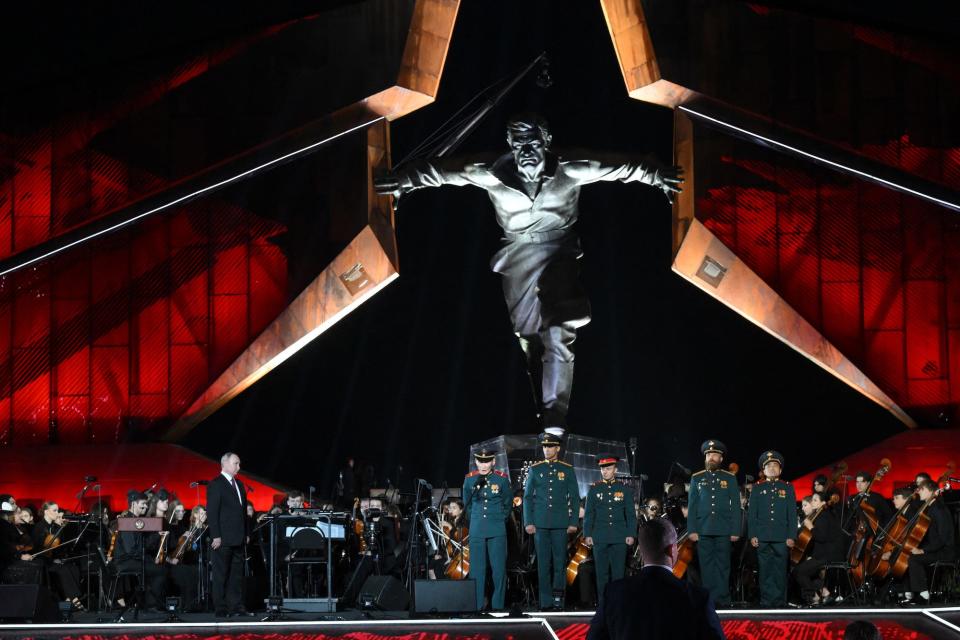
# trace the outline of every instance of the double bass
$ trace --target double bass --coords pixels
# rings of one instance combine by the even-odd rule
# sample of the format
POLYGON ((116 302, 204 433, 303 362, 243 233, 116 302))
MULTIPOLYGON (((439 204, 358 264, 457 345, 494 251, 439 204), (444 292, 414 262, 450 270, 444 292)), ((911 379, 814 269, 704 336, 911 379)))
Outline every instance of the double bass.
MULTIPOLYGON (((847 559, 850 570, 851 579, 856 586, 862 585, 866 576, 865 568, 871 561, 870 555, 871 547, 875 533, 879 530, 878 516, 874 507, 868 503, 864 497, 860 500, 855 508, 854 513, 858 511, 857 526, 847 559)), ((874 475, 863 494, 869 494, 874 483, 890 471, 892 465, 889 459, 885 458, 881 460, 880 467, 874 475)))
POLYGON ((679 579, 683 577, 689 565, 693 561, 694 555, 694 547, 695 543, 688 538, 688 533, 684 532, 678 540, 677 547, 677 559, 673 567, 673 575, 679 579))

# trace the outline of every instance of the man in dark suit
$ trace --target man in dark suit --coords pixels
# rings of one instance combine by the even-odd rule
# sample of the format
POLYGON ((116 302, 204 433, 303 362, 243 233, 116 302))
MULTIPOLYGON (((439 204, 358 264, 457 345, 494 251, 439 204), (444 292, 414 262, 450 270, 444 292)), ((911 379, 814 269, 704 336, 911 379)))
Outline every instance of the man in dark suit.
POLYGON ((236 454, 228 452, 221 457, 221 473, 209 482, 207 489, 207 520, 212 540, 212 594, 216 615, 221 618, 231 614, 241 616, 250 615, 243 606, 242 591, 244 560, 244 546, 247 541, 246 520, 246 490, 236 476, 240 469, 240 459, 236 454))
POLYGON ((639 574, 609 583, 587 634, 587 640, 612 640, 642 638, 648 639, 723 640, 725 636, 708 590, 673 577, 672 568, 677 556, 677 534, 672 524, 665 519, 653 519, 639 528, 638 542, 644 565, 639 574))

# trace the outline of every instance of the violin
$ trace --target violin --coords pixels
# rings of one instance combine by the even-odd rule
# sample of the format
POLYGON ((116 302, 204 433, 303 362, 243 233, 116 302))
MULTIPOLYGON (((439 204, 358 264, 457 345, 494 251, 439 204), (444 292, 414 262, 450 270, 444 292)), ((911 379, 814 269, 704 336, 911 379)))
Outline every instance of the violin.
POLYGON ((361 555, 367 551, 367 545, 364 534, 365 523, 362 514, 362 512, 359 508, 359 498, 355 498, 353 508, 353 531, 358 541, 358 551, 361 555))

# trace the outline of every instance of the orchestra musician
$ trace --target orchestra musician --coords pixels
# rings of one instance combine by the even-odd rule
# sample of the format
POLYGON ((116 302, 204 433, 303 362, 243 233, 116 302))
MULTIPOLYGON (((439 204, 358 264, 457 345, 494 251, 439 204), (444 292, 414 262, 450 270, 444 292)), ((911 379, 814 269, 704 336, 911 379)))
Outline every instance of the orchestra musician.
POLYGON ((609 581, 622 579, 625 573, 627 548, 635 543, 637 524, 633 490, 616 478, 616 468, 619 458, 609 454, 600 456, 597 462, 601 472, 601 479, 591 485, 586 498, 583 533, 586 544, 591 547, 594 559, 598 598, 602 601, 604 589, 609 581))
POLYGON ((890 505, 879 493, 869 490, 874 475, 866 471, 860 471, 856 474, 855 481, 857 493, 848 500, 848 521, 843 528, 849 533, 852 529, 851 524, 860 511, 859 506, 863 501, 873 507, 876 513, 878 523, 887 523, 893 514, 890 505))
MULTIPOLYGON (((129 531, 116 531, 116 522, 111 527, 116 532, 113 548, 112 564, 117 571, 126 573, 139 575, 143 566, 144 572, 146 601, 140 605, 160 609, 164 601, 167 575, 164 566, 155 564, 148 550, 157 548, 159 536, 155 533, 145 534, 129 531), (142 564, 144 557, 147 561, 142 564)), ((142 517, 146 516, 148 506, 147 497, 144 493, 134 490, 129 490, 127 496, 128 509, 118 517, 142 517)))
POLYGON ((10 494, 1 494, 0 499, 0 582, 7 582, 7 576, 14 572, 16 567, 24 566, 32 560, 29 552, 32 548, 32 542, 24 538, 23 532, 15 525, 14 520, 17 509, 16 499, 10 494))
POLYGON ((828 503, 829 499, 824 491, 804 498, 801 506, 804 517, 801 526, 811 531, 812 535, 811 541, 812 547, 807 547, 806 556, 794 569, 794 576, 801 590, 801 596, 804 603, 809 605, 830 604, 831 600, 830 590, 824 584, 822 569, 825 564, 844 561, 844 545, 845 539, 840 528, 838 516, 828 503))
POLYGON ((49 581, 63 601, 70 602, 78 611, 83 609, 79 599, 80 593, 80 571, 76 564, 64 560, 66 547, 62 546, 64 529, 63 515, 56 502, 45 502, 42 506, 40 519, 33 528, 33 550, 36 560, 41 563, 50 579, 49 581))
POLYGON ((545 459, 531 466, 524 486, 523 509, 525 531, 534 537, 538 569, 540 606, 541 610, 561 606, 566 586, 567 546, 567 534, 576 532, 578 527, 579 488, 573 466, 558 459, 561 441, 554 433, 544 432, 539 438, 545 459))
POLYGON ((494 469, 496 451, 480 448, 474 454, 476 469, 465 476, 462 492, 465 510, 469 514, 470 532, 470 576, 476 583, 478 610, 484 609, 487 566, 491 567, 493 590, 490 607, 495 610, 503 610, 505 606, 507 542, 506 533, 506 521, 512 510, 512 491, 507 473, 494 469))
POLYGON ((912 549, 909 559, 906 590, 901 604, 913 604, 928 605, 930 600, 927 578, 927 567, 940 560, 954 560, 956 555, 954 526, 952 516, 942 500, 934 499, 938 488, 936 483, 931 480, 921 480, 918 489, 919 499, 926 503, 934 500, 926 509, 925 513, 929 516, 930 522, 927 530, 919 545, 912 549))

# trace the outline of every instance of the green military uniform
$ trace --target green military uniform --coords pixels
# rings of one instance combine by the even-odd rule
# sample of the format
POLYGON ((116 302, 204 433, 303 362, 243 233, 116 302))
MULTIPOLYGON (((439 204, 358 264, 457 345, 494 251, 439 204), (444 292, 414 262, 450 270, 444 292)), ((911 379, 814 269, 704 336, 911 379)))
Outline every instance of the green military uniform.
MULTIPOLYGON (((538 568, 540 607, 544 609, 552 605, 555 591, 562 595, 566 588, 565 575, 567 560, 567 527, 577 527, 579 519, 579 490, 573 466, 566 462, 544 460, 530 466, 524 490, 523 507, 524 525, 533 525, 537 528, 534 536, 538 568)), ((559 439, 551 434, 543 434, 540 439, 542 446, 559 446, 559 439)))
MULTIPOLYGON (((626 538, 637 538, 637 520, 632 489, 615 478, 608 481, 602 479, 594 483, 588 491, 586 498, 583 532, 584 538, 591 538, 593 543, 592 549, 597 583, 597 595, 601 600, 607 583, 624 577, 627 551, 626 538)), ((618 459, 613 456, 600 456, 597 463, 601 468, 610 465, 616 465, 618 459)))
MULTIPOLYGON (((709 590, 717 606, 727 606, 730 602, 729 576, 731 560, 731 536, 739 536, 741 532, 741 511, 739 489, 735 475, 728 471, 720 469, 715 471, 701 470, 691 476, 688 503, 687 532, 698 535, 697 549, 703 586, 709 590)), ((704 455, 713 451, 722 455, 726 452, 724 445, 715 439, 703 442, 701 450, 704 455)))
MULTIPOLYGON (((470 578, 474 579, 476 584, 478 609, 483 609, 484 603, 486 578, 488 563, 491 569, 494 588, 490 608, 497 610, 505 608, 507 540, 505 522, 512 509, 512 492, 508 476, 499 470, 493 470, 484 476, 475 470, 466 476, 462 492, 465 511, 469 517, 470 578)), ((482 462, 494 460, 494 452, 482 450, 475 454, 476 460, 482 462)))
MULTIPOLYGON (((751 493, 748 508, 748 538, 760 541, 757 549, 761 602, 762 606, 785 606, 787 595, 787 574, 789 551, 786 541, 797 539, 798 521, 794 488, 788 483, 778 479, 764 481, 755 485, 751 493)), ((760 456, 759 465, 761 469, 771 460, 783 465, 783 456, 775 451, 768 451, 760 456)))

